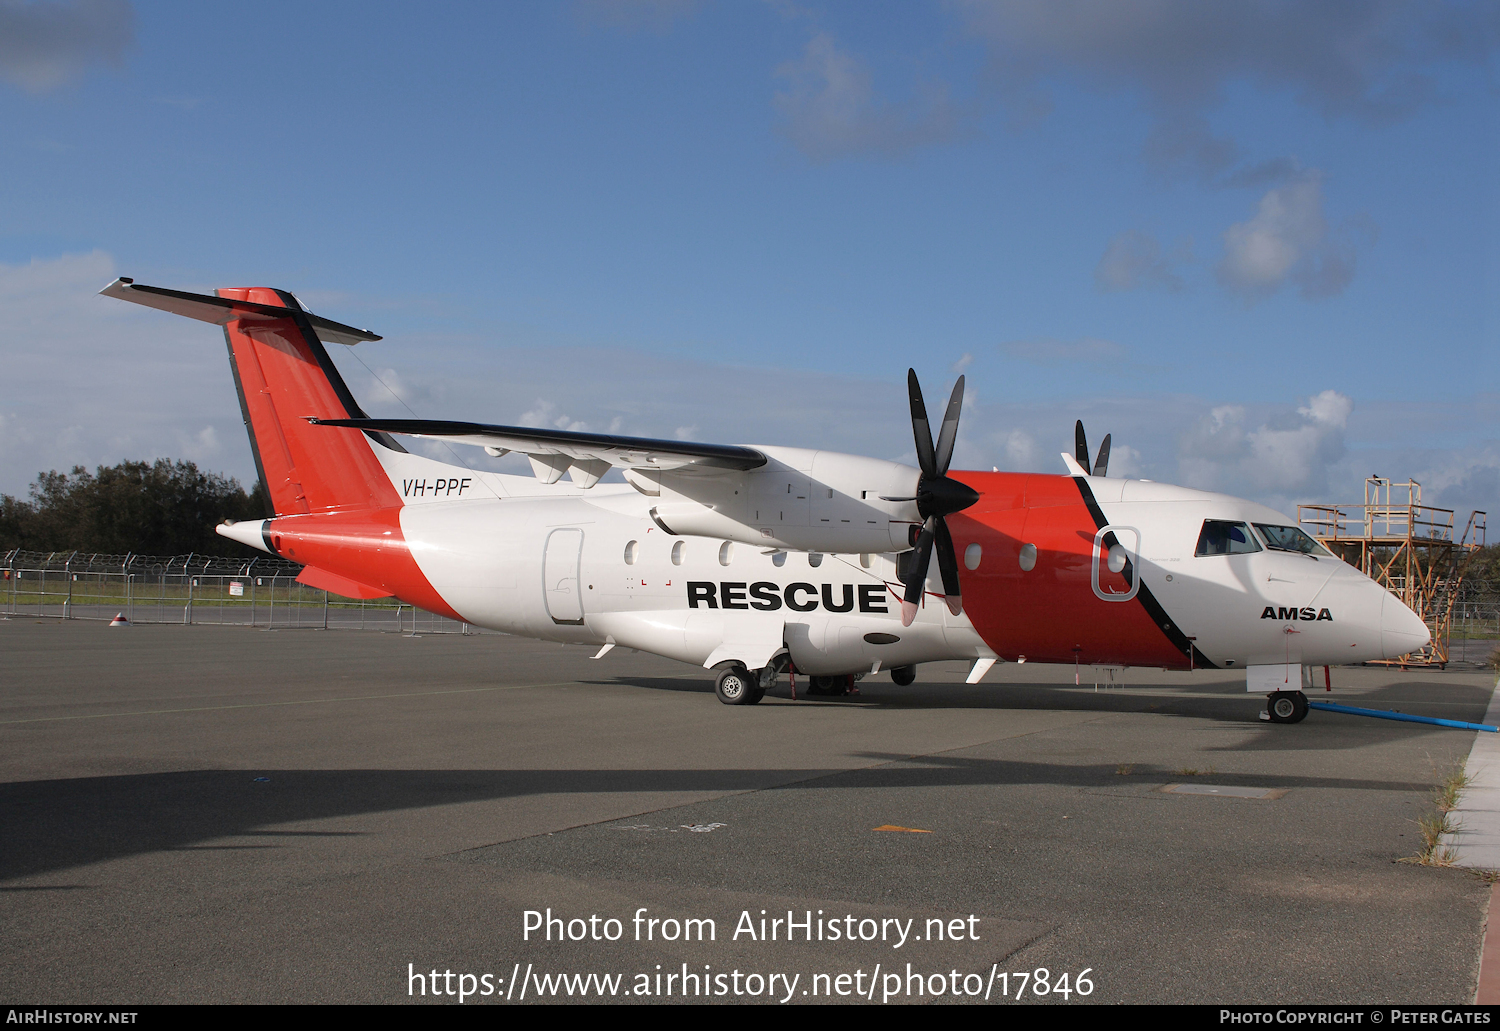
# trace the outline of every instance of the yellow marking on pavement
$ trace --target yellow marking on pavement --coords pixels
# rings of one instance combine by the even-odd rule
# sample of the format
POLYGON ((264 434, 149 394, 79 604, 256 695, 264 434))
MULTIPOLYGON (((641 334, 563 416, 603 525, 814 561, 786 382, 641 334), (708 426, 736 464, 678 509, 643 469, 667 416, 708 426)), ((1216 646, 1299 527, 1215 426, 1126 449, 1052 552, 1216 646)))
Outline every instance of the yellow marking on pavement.
POLYGON ((929 834, 934 832, 930 830, 917 829, 893 825, 883 825, 872 829, 873 831, 882 832, 900 832, 920 834, 929 834))

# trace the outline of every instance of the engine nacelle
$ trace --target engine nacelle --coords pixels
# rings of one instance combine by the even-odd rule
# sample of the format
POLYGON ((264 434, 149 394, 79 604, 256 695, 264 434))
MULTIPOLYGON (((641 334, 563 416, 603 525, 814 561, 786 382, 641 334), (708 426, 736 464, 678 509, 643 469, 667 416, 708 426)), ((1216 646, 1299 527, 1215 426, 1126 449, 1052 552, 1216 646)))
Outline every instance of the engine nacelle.
POLYGON ((651 515, 668 533, 719 538, 767 548, 834 553, 884 553, 909 549, 910 526, 921 521, 914 502, 882 502, 881 497, 913 497, 920 471, 898 463, 831 452, 777 447, 756 447, 770 458, 764 467, 743 473, 668 471, 651 474, 630 470, 625 477, 639 492, 660 498, 651 515))

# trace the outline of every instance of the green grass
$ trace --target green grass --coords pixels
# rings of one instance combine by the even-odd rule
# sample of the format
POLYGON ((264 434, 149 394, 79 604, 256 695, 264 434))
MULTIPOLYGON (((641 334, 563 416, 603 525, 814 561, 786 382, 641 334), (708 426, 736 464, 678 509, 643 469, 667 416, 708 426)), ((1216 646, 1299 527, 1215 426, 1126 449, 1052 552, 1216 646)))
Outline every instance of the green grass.
POLYGON ((1456 850, 1443 844, 1443 837, 1454 833, 1458 829, 1450 814, 1458 807, 1462 792, 1469 785, 1469 779, 1461 765, 1450 770, 1439 783, 1433 796, 1434 812, 1420 816, 1417 822, 1423 843, 1417 854, 1401 861, 1418 865, 1436 867, 1451 867, 1457 859, 1456 850))

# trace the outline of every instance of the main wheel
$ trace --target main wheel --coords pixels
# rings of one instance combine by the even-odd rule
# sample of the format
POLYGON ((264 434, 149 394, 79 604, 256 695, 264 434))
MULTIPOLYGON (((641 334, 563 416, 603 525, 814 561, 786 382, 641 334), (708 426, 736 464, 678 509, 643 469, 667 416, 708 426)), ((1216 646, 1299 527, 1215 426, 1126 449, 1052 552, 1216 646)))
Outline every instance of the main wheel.
POLYGON ((757 704, 764 698, 766 691, 760 688, 756 688, 750 692, 749 696, 744 704, 757 704))
POLYGON ((752 697, 756 689, 753 683, 753 678, 743 666, 731 666, 720 672, 716 681, 715 691, 719 700, 725 704, 734 705, 753 704, 752 697))
POLYGON ((843 694, 845 688, 843 676, 809 676, 808 694, 818 696, 830 696, 843 694))
POLYGON ((916 665, 908 665, 890 669, 892 681, 899 686, 908 686, 912 684, 916 677, 916 665))
POLYGON ((1309 704, 1305 694, 1299 691, 1292 692, 1280 691, 1269 694, 1267 710, 1271 722, 1289 724, 1300 722, 1309 712, 1309 704))

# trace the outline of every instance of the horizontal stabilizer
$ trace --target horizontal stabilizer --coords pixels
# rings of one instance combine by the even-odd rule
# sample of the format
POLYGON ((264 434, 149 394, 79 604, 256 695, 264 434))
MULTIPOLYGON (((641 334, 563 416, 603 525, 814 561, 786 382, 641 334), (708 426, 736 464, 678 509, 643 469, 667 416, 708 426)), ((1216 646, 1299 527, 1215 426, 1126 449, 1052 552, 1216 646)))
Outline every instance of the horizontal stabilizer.
POLYGON ((696 443, 522 427, 501 426, 449 421, 389 419, 308 419, 314 424, 422 437, 486 447, 494 454, 512 450, 532 456, 558 456, 572 463, 601 462, 622 469, 657 470, 693 469, 750 470, 766 465, 767 457, 755 449, 739 446, 696 443))
POLYGON ((372 599, 393 596, 391 591, 366 585, 316 567, 306 566, 297 578, 298 582, 314 588, 354 599, 372 599))
POLYGON ((101 295, 129 301, 217 325, 221 327, 234 320, 250 322, 305 317, 321 341, 349 345, 382 339, 379 335, 329 320, 299 309, 135 284, 131 279, 121 277, 101 291, 101 295))

